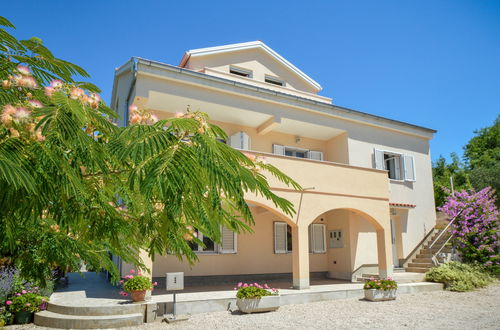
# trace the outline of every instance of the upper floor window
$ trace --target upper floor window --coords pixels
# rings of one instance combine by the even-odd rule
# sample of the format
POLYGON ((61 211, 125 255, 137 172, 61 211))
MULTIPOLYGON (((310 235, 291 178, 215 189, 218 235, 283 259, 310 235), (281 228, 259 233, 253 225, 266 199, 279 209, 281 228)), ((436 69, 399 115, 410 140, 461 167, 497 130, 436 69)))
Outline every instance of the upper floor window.
POLYGON ((304 158, 316 160, 323 160, 323 152, 293 147, 285 146, 277 144, 273 144, 273 153, 279 155, 294 157, 300 158, 304 158))
POLYGON ((252 71, 250 70, 245 69, 232 66, 230 66, 230 73, 236 75, 245 77, 250 78, 252 78, 252 71))
POLYGON ((380 150, 375 149, 375 168, 380 169, 387 170, 389 178, 395 180, 416 181, 415 168, 414 161, 414 157, 409 155, 405 155, 400 153, 380 150))
POLYGON ((268 83, 280 86, 285 86, 285 82, 282 80, 278 79, 278 78, 267 75, 265 75, 265 82, 268 83))

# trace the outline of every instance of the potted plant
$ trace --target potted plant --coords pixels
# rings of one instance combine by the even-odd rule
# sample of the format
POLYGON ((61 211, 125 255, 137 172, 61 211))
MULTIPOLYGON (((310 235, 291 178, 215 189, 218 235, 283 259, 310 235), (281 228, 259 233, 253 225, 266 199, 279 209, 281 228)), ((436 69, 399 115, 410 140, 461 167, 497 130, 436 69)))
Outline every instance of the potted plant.
POLYGON ((261 285, 257 283, 249 284, 240 282, 235 290, 237 290, 237 295, 236 293, 237 300, 236 304, 241 312, 248 313, 274 311, 278 309, 280 305, 279 291, 274 288, 270 288, 267 284, 261 285))
POLYGON ((7 300, 6 304, 11 312, 14 314, 15 322, 18 324, 26 324, 31 322, 33 317, 33 313, 41 311, 41 306, 49 299, 34 292, 27 292, 26 290, 22 290, 22 292, 16 294, 11 300, 7 300))
POLYGON ((126 276, 124 280, 120 281, 121 284, 123 284, 123 291, 120 292, 120 295, 124 296, 128 296, 128 293, 130 293, 131 297, 134 302, 139 302, 144 301, 148 290, 152 290, 156 283, 152 283, 151 279, 140 274, 136 276, 132 275, 135 271, 131 270, 131 274, 126 276))
POLYGON ((378 279, 372 278, 365 281, 364 288, 365 299, 372 301, 379 301, 392 300, 396 299, 397 287, 397 283, 390 276, 386 279, 378 279))

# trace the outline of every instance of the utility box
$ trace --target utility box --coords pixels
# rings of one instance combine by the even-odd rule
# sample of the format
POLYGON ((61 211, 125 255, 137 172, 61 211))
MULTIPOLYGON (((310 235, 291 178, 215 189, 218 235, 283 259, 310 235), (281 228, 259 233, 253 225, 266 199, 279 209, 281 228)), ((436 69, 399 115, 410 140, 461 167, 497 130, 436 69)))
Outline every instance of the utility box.
POLYGON ((343 248, 344 244, 343 243, 343 237, 342 230, 331 230, 333 231, 329 231, 329 248, 343 248))
POLYGON ((176 291, 183 290, 184 288, 184 273, 182 272, 176 272, 174 273, 166 273, 166 290, 169 291, 176 291))

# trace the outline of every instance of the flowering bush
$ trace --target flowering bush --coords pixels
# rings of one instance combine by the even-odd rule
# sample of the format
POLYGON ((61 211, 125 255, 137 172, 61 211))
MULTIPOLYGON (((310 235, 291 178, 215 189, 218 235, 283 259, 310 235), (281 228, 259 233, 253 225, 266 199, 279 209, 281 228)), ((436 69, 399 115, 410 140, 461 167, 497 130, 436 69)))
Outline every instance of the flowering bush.
POLYGON ((124 296, 128 296, 128 292, 137 291, 150 290, 157 285, 157 282, 152 282, 149 278, 144 276, 139 272, 139 274, 135 276, 132 274, 135 274, 135 270, 131 270, 129 275, 126 275, 120 282, 123 286, 123 291, 120 292, 120 295, 124 296))
POLYGON ((267 284, 261 285, 257 283, 244 283, 240 282, 234 290, 238 290, 236 295, 238 299, 259 299, 264 296, 279 295, 279 291, 274 288, 270 288, 267 284))
POLYGON ((500 274, 500 255, 500 233, 499 212, 495 204, 494 191, 489 187, 477 192, 464 190, 448 196, 444 205, 438 209, 446 214, 451 220, 458 215, 450 230, 458 250, 461 252, 463 261, 470 263, 479 263, 495 273, 500 274))
POLYGON ((0 302, 6 300, 8 296, 9 296, 14 292, 13 288, 15 280, 17 276, 18 272, 15 268, 11 267, 3 267, 1 268, 0 269, 0 302))
POLYGON ((493 281, 493 277, 489 276, 483 267, 476 265, 472 265, 451 261, 447 263, 431 269, 426 273, 426 281, 442 283, 445 285, 445 289, 452 291, 456 291, 461 292, 470 291, 474 289, 484 287, 493 281))
POLYGON ((8 307, 10 311, 14 313, 22 311, 37 312, 41 310, 42 305, 48 301, 48 298, 32 292, 27 292, 25 289, 21 292, 17 293, 11 300, 7 300, 5 303, 8 307))
POLYGON ((397 282, 390 277, 386 278, 388 279, 381 279, 369 278, 371 279, 365 281, 364 288, 365 289, 376 289, 385 291, 386 290, 390 290, 397 289, 397 282))

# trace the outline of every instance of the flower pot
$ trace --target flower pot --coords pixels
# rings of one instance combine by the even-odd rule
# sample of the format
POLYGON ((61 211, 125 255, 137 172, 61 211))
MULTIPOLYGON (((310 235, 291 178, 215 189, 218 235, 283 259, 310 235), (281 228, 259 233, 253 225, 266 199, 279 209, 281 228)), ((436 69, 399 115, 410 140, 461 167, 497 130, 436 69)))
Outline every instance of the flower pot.
POLYGON ((18 324, 24 324, 31 323, 33 317, 33 313, 28 311, 20 311, 15 313, 15 322, 18 324))
POLYGON ((140 290, 136 291, 132 291, 131 293, 131 297, 134 302, 138 302, 145 301, 145 297, 147 292, 147 290, 140 290))
POLYGON ((388 290, 370 289, 366 289, 364 290, 365 298, 366 300, 373 301, 380 301, 395 300, 396 298, 397 289, 388 290))
POLYGON ((242 299, 238 298, 236 303, 240 311, 244 313, 266 312, 270 311, 274 311, 278 309, 280 305, 280 296, 264 296, 259 299, 258 298, 242 299))

